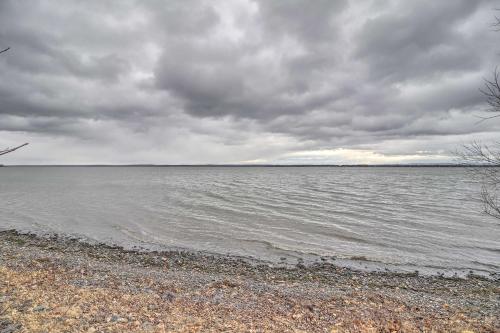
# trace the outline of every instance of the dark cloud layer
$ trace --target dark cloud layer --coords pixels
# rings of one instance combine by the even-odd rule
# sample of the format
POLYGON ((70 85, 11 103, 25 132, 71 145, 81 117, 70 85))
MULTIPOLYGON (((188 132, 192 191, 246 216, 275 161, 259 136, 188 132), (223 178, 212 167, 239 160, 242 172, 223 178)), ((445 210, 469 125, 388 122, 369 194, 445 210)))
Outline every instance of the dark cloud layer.
POLYGON ((478 89, 499 60, 497 46, 500 36, 489 27, 496 5, 494 1, 390 1, 306 0, 170 1, 5 1, 0 2, 0 48, 11 46, 11 50, 0 57, 0 147, 27 140, 33 143, 30 148, 8 157, 10 163, 165 163, 306 162, 369 162, 446 161, 451 150, 473 138, 487 141, 496 139, 500 124, 494 121, 476 123, 485 105, 478 89))

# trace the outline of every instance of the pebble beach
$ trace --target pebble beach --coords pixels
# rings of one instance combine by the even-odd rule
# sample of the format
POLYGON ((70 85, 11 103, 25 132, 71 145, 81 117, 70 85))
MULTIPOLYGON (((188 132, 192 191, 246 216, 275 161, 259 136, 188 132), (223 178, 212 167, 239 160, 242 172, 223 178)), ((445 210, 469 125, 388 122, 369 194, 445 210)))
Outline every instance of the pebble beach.
POLYGON ((0 333, 32 332, 318 332, 500 332, 500 281, 494 277, 489 279, 471 275, 464 279, 385 272, 362 272, 325 263, 291 266, 246 261, 241 258, 186 251, 140 252, 102 244, 90 244, 74 239, 51 236, 44 237, 3 230, 0 234, 0 333))

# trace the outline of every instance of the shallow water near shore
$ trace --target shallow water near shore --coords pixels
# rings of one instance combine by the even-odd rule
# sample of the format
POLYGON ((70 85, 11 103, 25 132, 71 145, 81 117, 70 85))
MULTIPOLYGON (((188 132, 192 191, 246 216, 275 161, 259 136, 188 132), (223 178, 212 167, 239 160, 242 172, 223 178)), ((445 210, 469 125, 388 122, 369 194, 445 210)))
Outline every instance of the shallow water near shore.
POLYGON ((273 262, 287 262, 323 260, 362 269, 375 270, 385 269, 434 273, 441 272, 469 272, 488 274, 500 272, 500 226, 498 220, 482 214, 479 198, 480 185, 470 180, 465 168, 421 167, 198 167, 0 167, 0 228, 40 233, 54 233, 133 248, 156 250, 177 248, 250 257, 273 262))

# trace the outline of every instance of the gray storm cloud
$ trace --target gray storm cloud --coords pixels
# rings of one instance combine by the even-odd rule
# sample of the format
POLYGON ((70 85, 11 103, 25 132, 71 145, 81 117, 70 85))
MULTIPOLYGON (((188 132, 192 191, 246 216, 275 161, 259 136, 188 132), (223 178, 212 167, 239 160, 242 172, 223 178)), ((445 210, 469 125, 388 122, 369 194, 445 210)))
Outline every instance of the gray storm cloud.
POLYGON ((493 1, 336 1, 332 0, 250 1, 7 1, 0 2, 0 48, 10 46, 11 50, 0 56, 0 147, 26 141, 33 143, 29 148, 3 159, 2 163, 235 163, 243 162, 278 163, 298 162, 333 163, 366 163, 448 161, 449 153, 462 143, 475 139, 487 141, 498 139, 499 121, 477 122, 486 105, 478 89, 500 61, 498 43, 500 36, 490 27, 497 4, 493 1))

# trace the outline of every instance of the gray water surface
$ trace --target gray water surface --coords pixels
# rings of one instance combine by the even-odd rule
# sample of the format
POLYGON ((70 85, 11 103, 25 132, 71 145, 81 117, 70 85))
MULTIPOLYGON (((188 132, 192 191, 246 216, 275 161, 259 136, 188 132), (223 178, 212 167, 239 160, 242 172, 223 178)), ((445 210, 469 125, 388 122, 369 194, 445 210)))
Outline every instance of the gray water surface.
POLYGON ((471 270, 487 273, 500 273, 500 226, 498 220, 482 214, 479 198, 480 185, 470 180, 465 168, 361 167, 5 167, 0 169, 0 228, 75 236, 90 240, 148 249, 182 248, 245 256, 272 261, 319 258, 319 256, 335 257, 338 263, 358 265, 369 268, 389 266, 400 270, 466 271, 471 270))

